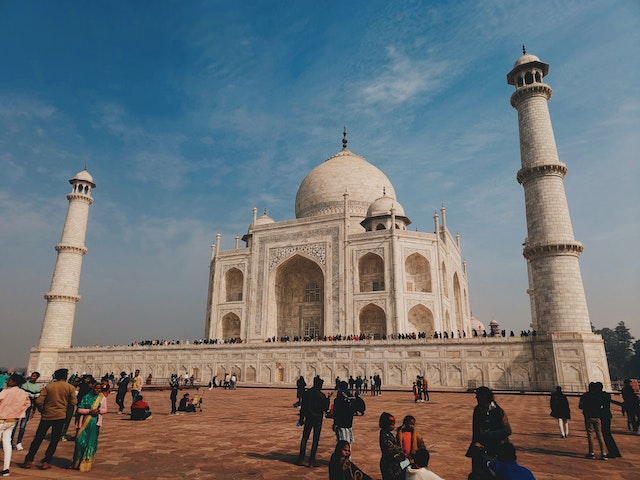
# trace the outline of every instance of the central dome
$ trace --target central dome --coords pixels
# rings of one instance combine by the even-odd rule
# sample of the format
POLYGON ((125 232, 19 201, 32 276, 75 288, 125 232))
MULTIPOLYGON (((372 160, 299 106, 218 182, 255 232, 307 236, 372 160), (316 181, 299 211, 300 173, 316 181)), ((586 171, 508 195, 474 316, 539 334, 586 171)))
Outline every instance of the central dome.
POLYGON ((364 218, 370 205, 385 192, 387 197, 396 200, 396 195, 392 184, 383 172, 362 157, 351 152, 345 147, 309 173, 302 182, 297 192, 295 207, 296 218, 302 218, 344 212, 344 194, 349 193, 350 214, 364 218))

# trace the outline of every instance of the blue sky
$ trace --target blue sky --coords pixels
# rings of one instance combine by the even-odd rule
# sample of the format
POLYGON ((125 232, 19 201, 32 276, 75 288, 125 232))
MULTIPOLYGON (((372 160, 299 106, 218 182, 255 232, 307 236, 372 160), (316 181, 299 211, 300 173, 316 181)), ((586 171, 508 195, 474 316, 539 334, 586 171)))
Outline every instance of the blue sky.
POLYGON ((550 108, 560 159, 570 168, 565 183, 576 239, 585 244, 581 265, 592 323, 599 329, 623 321, 640 337, 640 211, 638 152, 640 148, 640 4, 634 1, 365 1, 53 2, 0 2, 0 48, 3 67, 0 76, 0 366, 26 366, 29 349, 37 344, 55 260, 67 208, 68 180, 86 165, 97 185, 91 207, 73 345, 126 344, 138 339, 198 338, 203 336, 210 246, 220 231, 223 248, 233 248, 236 236, 247 232, 254 205, 278 221, 294 218, 295 194, 305 174, 341 148, 341 131, 347 125, 350 149, 385 171, 415 228, 432 232, 432 213, 445 203, 449 229, 460 234, 468 267, 472 313, 486 324, 495 317, 506 329, 527 330, 530 321, 526 267, 521 249, 526 233, 523 192, 515 177, 520 164, 516 111, 508 104, 512 89, 505 81, 523 46, 551 66, 546 81, 554 90, 550 108))

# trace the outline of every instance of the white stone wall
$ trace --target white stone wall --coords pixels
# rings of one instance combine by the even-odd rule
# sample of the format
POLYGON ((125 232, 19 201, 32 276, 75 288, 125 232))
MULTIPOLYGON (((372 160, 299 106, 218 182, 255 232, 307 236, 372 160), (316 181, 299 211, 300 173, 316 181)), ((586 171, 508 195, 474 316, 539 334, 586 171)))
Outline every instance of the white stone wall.
POLYGON ((198 383, 207 384, 213 375, 219 376, 232 371, 237 374, 241 385, 294 385, 296 378, 302 375, 308 379, 319 374, 330 386, 336 377, 382 375, 383 388, 410 388, 417 374, 427 376, 431 389, 461 391, 483 385, 499 390, 526 390, 549 391, 559 384, 566 391, 584 391, 589 381, 601 380, 610 389, 601 337, 591 334, 574 334, 562 336, 449 339, 445 340, 429 339, 414 341, 399 340, 377 341, 305 342, 214 345, 180 345, 133 347, 95 347, 60 349, 54 362, 51 350, 33 348, 28 370, 38 370, 47 378, 55 368, 66 367, 72 372, 87 372, 97 377, 106 373, 131 372, 139 368, 145 378, 150 372, 156 378, 168 378, 171 373, 194 375, 198 383), (553 362, 554 355, 558 360, 557 369, 553 362))

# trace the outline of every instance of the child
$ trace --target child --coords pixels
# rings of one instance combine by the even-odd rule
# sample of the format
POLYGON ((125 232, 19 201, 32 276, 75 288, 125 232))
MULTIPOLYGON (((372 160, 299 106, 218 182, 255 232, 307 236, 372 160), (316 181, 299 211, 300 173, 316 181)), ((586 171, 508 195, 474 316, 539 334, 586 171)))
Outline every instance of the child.
POLYGON ((416 451, 413 464, 407 468, 405 480, 443 480, 442 478, 428 469, 428 464, 430 457, 429 451, 424 448, 421 448, 416 451))
POLYGON ((396 437, 406 456, 409 460, 413 461, 413 457, 417 450, 421 448, 426 448, 422 435, 415 429, 416 420, 415 417, 409 415, 404 417, 402 426, 397 429, 396 437))
POLYGON ((329 480, 371 480, 371 477, 360 470, 355 464, 351 463, 350 458, 351 451, 349 442, 345 440, 339 440, 336 445, 335 450, 331 457, 329 465, 329 480))

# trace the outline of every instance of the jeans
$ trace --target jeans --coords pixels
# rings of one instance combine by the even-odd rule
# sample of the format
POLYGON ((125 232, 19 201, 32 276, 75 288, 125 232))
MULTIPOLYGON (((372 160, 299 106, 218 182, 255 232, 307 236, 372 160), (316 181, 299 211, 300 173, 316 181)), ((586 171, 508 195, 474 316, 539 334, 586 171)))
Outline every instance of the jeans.
POLYGON ((49 420, 41 420, 36 431, 35 435, 28 452, 25 458, 25 462, 34 460, 36 454, 50 427, 52 429, 51 438, 49 445, 45 453, 44 462, 50 463, 62 434, 62 429, 66 419, 49 420))
POLYGON ((123 412, 125 407, 124 405, 124 401, 126 393, 126 389, 125 391, 118 391, 116 395, 115 401, 119 408, 119 412, 123 412))
POLYGON ((315 421, 311 419, 307 419, 304 425, 303 435, 301 440, 298 461, 299 464, 304 460, 306 452, 306 447, 312 428, 314 433, 313 434, 312 445, 309 459, 309 463, 315 462, 316 454, 319 442, 322 426, 323 419, 321 418, 315 421))
POLYGON ((25 431, 27 423, 31 415, 32 410, 31 406, 26 410, 25 417, 17 420, 13 428, 11 435, 12 443, 16 444, 21 444, 25 431), (17 439, 15 443, 13 442, 13 438, 17 429, 18 431, 18 435, 17 439))

